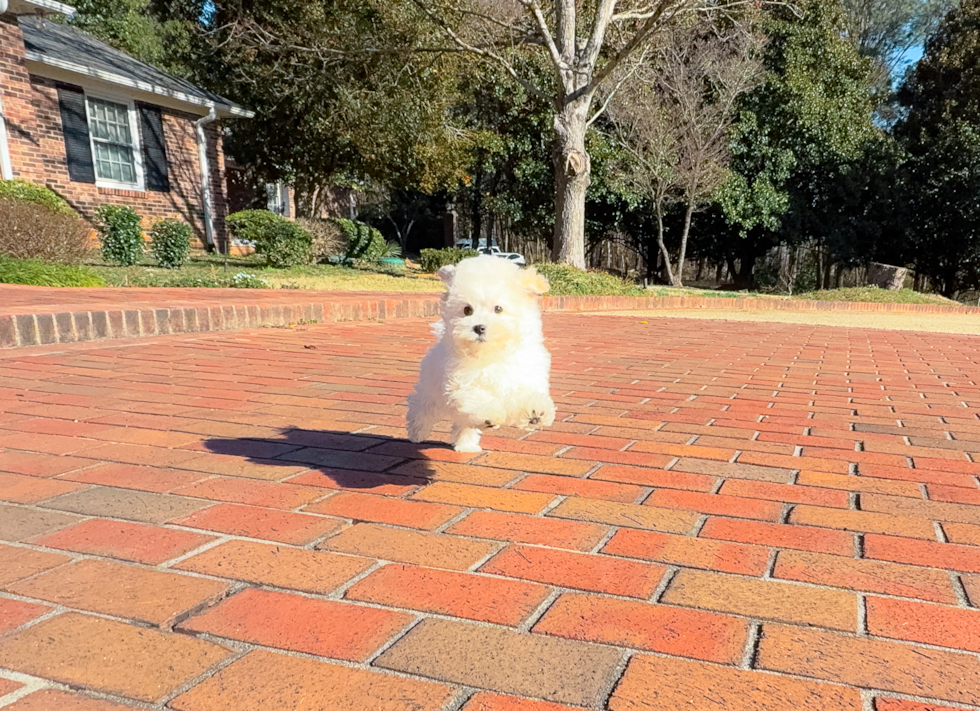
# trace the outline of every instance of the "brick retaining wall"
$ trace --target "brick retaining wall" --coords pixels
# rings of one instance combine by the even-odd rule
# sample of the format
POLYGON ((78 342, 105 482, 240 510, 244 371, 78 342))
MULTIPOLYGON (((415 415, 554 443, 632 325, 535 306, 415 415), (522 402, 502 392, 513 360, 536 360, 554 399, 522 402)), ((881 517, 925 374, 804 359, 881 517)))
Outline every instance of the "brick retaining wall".
MULTIPOLYGON (((433 317, 438 313, 438 294, 385 294, 216 289, 63 289, 0 285, 0 348, 264 327, 281 326, 302 322, 338 322, 433 317)), ((699 309, 727 309, 737 311, 762 311, 939 314, 980 315, 980 308, 960 306, 807 301, 771 298, 562 296, 543 298, 544 311, 576 312, 699 309)))

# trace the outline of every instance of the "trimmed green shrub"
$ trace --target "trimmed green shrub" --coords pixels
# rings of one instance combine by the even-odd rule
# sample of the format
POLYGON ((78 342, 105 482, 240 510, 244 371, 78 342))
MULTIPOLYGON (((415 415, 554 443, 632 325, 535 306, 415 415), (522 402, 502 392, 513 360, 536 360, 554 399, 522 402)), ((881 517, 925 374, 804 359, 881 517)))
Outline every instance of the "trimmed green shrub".
POLYGON ((356 260, 375 261, 386 255, 386 242, 379 230, 362 222, 341 218, 333 220, 338 226, 346 239, 347 243, 344 258, 347 263, 356 260))
POLYGON ((312 243, 311 234, 295 223, 267 210, 246 210, 229 215, 225 222, 236 238, 254 246, 256 253, 265 256, 267 263, 272 267, 285 268, 309 262, 312 243))
POLYGON ((0 179, 0 199, 13 199, 26 201, 42 205, 55 212, 61 213, 78 217, 74 210, 69 206, 67 202, 51 190, 43 186, 37 185, 21 179, 5 181, 0 179))
POLYGON ((297 265, 309 263, 312 238, 308 233, 294 223, 285 220, 270 226, 266 232, 263 240, 256 244, 256 252, 265 256, 269 265, 278 268, 286 268, 297 265))
POLYGON ((585 271, 566 265, 545 263, 534 265, 538 272, 545 276, 548 280, 551 288, 549 293, 556 296, 565 295, 615 295, 640 296, 645 293, 642 287, 608 273, 599 271, 585 271))
POLYGON ((144 250, 144 238, 139 215, 129 206, 99 205, 96 211, 96 226, 99 232, 103 259, 107 262, 125 266, 132 266, 140 260, 144 250))
POLYGON ((18 284, 55 287, 98 287, 105 286, 104 280, 93 270, 87 267, 44 262, 39 259, 17 259, 0 255, 0 283, 18 284))
POLYGON ((281 216, 267 210, 244 210, 231 214, 226 219, 226 226, 236 238, 254 247, 262 238, 269 226, 285 219, 281 216))
POLYGON ((150 249, 160 266, 169 269, 180 269, 189 254, 192 234, 192 227, 178 220, 168 218, 161 220, 154 224, 150 231, 151 242, 150 249))
POLYGON ((454 247, 440 249, 422 249, 420 253, 420 266, 423 272, 430 273, 434 273, 443 266, 450 264, 456 264, 466 258, 478 256, 479 252, 472 249, 462 249, 454 247))

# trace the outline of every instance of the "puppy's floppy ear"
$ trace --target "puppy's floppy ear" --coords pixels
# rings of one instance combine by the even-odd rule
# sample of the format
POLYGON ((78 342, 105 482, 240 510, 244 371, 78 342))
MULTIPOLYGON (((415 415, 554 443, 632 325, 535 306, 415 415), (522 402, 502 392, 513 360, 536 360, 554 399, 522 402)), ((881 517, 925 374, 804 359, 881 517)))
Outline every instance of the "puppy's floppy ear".
POLYGON ((448 286, 451 286, 456 270, 456 265, 449 264, 441 267, 437 272, 438 277, 448 286))
POLYGON ((521 270, 521 282, 525 289, 531 293, 540 295, 548 292, 551 287, 546 277, 538 273, 535 267, 531 266, 521 270))

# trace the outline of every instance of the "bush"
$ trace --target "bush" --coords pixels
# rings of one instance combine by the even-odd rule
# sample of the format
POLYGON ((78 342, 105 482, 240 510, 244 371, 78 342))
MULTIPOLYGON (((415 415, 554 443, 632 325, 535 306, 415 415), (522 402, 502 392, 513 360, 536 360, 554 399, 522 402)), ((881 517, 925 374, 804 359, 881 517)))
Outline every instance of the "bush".
POLYGON ((645 293, 642 288, 631 282, 601 271, 587 271, 564 265, 546 263, 534 265, 536 269, 549 280, 551 295, 620 295, 639 296, 645 293))
POLYGON ((78 217, 68 203, 50 189, 19 179, 7 181, 0 180, 0 199, 8 199, 26 201, 45 206, 52 211, 78 217))
POLYGON ((268 264, 278 268, 286 268, 297 265, 309 263, 312 239, 310 234, 294 223, 286 220, 270 226, 266 232, 263 240, 256 244, 256 252, 265 256, 268 264))
POLYGON ((107 262, 125 266, 132 266, 138 262, 144 251, 144 238, 139 215, 129 206, 99 205, 96 211, 97 225, 101 242, 103 259, 107 262))
POLYGON ((454 247, 440 249, 422 249, 420 253, 420 267, 423 272, 431 273, 435 272, 443 266, 450 264, 456 264, 466 258, 478 256, 479 252, 472 249, 462 249, 454 247))
POLYGON ((177 269, 181 267, 189 254, 192 232, 191 226, 174 219, 163 219, 154 224, 150 231, 151 242, 150 249, 160 266, 169 269, 177 269))
POLYGON ((54 210, 43 202, 13 197, 0 197, 0 215, 4 216, 0 222, 0 253, 19 259, 37 258, 45 261, 72 264, 80 262, 90 251, 89 240, 90 228, 72 211, 54 210))
POLYGON ((311 235, 311 242, 310 255, 312 263, 323 263, 328 261, 329 257, 343 253, 346 246, 345 235, 335 220, 304 218, 298 218, 295 223, 311 235))
POLYGON ((226 218, 226 226, 233 233, 234 237, 249 245, 254 247, 262 238, 269 226, 285 218, 267 210, 243 210, 232 214, 226 218))
POLYGON ((398 259, 402 257, 402 250, 400 245, 396 242, 386 242, 384 246, 379 253, 377 257, 379 259, 398 259))
POLYGON ((39 259, 17 259, 0 255, 0 283, 19 284, 55 287, 98 287, 105 286, 104 280, 93 270, 86 267, 45 262, 39 259))
POLYGON ((278 268, 284 268, 309 262, 312 242, 311 234, 294 222, 267 210, 244 210, 228 216, 226 223, 236 238, 254 246, 256 253, 264 255, 269 265, 278 268))
POLYGON ((346 241, 346 248, 344 256, 345 262, 351 262, 355 260, 375 261, 384 256, 386 248, 386 242, 379 230, 361 222, 342 218, 334 219, 335 224, 339 227, 346 241))

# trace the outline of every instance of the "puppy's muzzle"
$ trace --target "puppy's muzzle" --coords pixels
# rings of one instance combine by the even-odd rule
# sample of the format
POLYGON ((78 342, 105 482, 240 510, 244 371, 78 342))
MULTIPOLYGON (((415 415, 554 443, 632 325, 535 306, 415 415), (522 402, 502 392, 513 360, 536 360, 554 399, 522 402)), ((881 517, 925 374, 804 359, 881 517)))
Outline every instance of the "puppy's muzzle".
POLYGON ((485 337, 486 329, 485 325, 475 325, 472 330, 477 336, 479 341, 483 341, 485 337))

